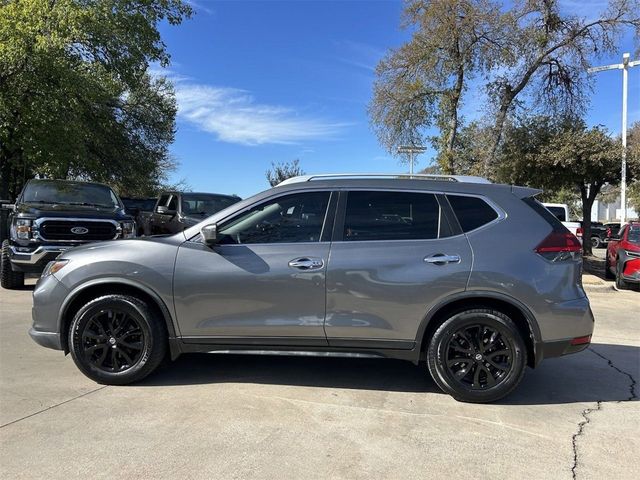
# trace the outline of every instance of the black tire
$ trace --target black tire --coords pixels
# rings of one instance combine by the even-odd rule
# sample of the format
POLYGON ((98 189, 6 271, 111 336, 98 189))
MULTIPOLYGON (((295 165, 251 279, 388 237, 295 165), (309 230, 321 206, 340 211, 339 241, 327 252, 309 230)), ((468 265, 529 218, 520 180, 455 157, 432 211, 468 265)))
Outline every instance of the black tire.
POLYGON ((441 389, 459 401, 474 403, 484 403, 496 401, 503 398, 512 392, 522 380, 527 362, 526 346, 516 326, 509 317, 498 311, 486 309, 471 309, 456 314, 447 319, 436 331, 430 339, 427 351, 427 363, 430 374, 441 389))
POLYGON ((24 272, 14 272, 11 266, 9 256, 9 240, 3 240, 2 245, 0 263, 0 285, 6 289, 19 289, 24 287, 24 272))
POLYGON ((608 251, 605 257, 605 279, 607 279, 611 280, 615 279, 615 275, 611 272, 611 268, 609 260, 608 251))
POLYGON ((82 307, 75 315, 69 331, 69 349, 76 366, 88 377, 101 384, 120 385, 132 383, 143 379, 157 368, 165 357, 167 349, 167 333, 164 321, 156 310, 142 300, 129 295, 111 294, 94 299, 82 307))
POLYGON ((591 238, 591 242, 592 248, 601 248, 603 243, 601 239, 597 236, 592 236, 591 238))
POLYGON ((632 284, 626 281, 622 278, 622 268, 620 264, 620 260, 618 258, 615 279, 615 284, 617 289, 622 290, 628 290, 632 288, 632 284))

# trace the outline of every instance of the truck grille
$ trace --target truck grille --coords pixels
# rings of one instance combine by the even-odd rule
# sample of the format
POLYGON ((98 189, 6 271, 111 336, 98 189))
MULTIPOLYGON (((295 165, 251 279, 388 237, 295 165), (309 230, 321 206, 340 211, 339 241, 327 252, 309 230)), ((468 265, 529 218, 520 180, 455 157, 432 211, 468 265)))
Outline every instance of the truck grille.
POLYGON ((110 240, 115 238, 117 233, 116 227, 112 222, 68 220, 46 220, 40 225, 39 230, 40 237, 44 240, 73 241, 89 241, 110 240))

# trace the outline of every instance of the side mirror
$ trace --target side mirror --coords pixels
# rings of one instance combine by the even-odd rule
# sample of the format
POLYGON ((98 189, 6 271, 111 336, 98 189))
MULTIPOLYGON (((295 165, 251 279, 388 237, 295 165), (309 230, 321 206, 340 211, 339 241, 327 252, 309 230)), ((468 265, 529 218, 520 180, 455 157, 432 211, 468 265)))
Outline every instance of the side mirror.
POLYGON ((209 246, 213 246, 217 243, 218 239, 217 230, 217 224, 211 224, 205 226, 201 229, 201 233, 202 237, 204 243, 209 246))
POLYGON ((176 211, 174 210, 170 210, 168 207, 164 206, 158 206, 156 209, 156 213, 164 215, 175 215, 176 213, 176 211))

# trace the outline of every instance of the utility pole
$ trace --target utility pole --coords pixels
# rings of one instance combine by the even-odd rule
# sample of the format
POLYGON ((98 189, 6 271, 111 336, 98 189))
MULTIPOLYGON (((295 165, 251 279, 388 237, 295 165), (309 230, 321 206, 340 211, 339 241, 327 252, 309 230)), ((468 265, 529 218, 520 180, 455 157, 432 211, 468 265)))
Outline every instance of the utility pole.
POLYGON ((410 166, 410 175, 413 175, 414 171, 414 161, 417 155, 426 151, 426 147, 420 146, 410 145, 412 146, 399 146, 397 150, 398 153, 404 153, 408 155, 410 166))
POLYGON ((623 63, 590 68, 588 70, 589 73, 595 73, 608 70, 616 70, 621 69, 623 72, 622 110, 622 146, 621 187, 621 225, 626 222, 627 203, 626 202, 626 158, 627 136, 627 108, 628 72, 629 68, 640 65, 640 60, 630 61, 630 53, 623 53, 623 63))

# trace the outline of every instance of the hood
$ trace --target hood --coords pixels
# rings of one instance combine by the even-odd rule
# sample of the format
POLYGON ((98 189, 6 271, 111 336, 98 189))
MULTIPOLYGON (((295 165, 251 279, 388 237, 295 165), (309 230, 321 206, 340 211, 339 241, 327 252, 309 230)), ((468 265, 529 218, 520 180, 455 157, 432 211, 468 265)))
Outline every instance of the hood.
POLYGON ((16 214, 40 217, 63 217, 86 218, 98 218, 123 220, 133 218, 129 215, 125 214, 123 209, 119 207, 102 207, 78 205, 57 204, 23 203, 16 205, 16 214))

